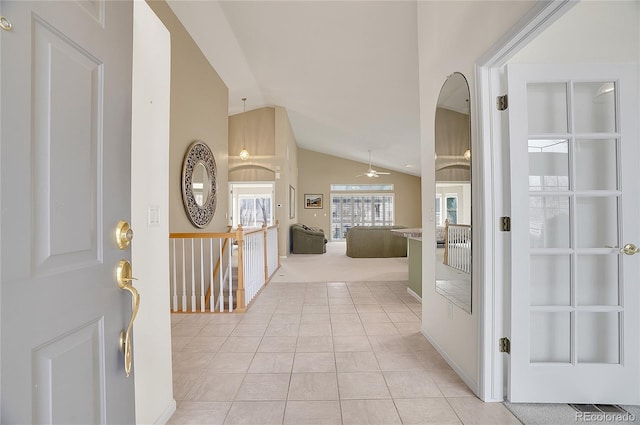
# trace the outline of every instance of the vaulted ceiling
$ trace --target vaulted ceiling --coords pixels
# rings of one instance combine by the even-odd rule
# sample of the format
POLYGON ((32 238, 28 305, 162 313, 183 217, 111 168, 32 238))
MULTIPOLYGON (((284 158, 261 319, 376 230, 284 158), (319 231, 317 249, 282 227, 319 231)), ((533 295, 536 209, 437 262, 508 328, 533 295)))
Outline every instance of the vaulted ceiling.
POLYGON ((268 106, 281 106, 286 108, 299 147, 366 163, 371 149, 373 165, 416 175, 420 175, 420 143, 418 61, 417 6, 415 1, 207 1, 169 0, 169 4, 228 87, 230 115, 242 112, 242 98, 247 97, 247 110, 268 106))

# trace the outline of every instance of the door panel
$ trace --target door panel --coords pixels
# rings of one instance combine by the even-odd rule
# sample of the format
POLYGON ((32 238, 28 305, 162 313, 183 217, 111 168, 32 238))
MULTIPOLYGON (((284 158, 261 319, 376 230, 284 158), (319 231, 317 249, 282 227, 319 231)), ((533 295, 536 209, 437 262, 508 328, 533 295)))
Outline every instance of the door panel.
POLYGON ((511 343, 509 397, 512 402, 639 403, 640 399, 640 363, 638 340, 640 256, 624 256, 619 250, 625 243, 640 243, 640 231, 636 218, 640 213, 640 192, 635 174, 639 158, 637 114, 637 72, 632 65, 512 65, 507 67, 509 99, 509 129, 511 164, 512 232, 511 343))
POLYGON ((104 343, 103 319, 100 319, 34 349, 33 356, 34 412, 35 418, 34 423, 81 424, 106 423, 104 343), (76 373, 68 373, 71 369, 76 373))
POLYGON ((34 187, 38 188, 34 195, 34 241, 36 274, 44 274, 60 269, 95 265, 99 262, 98 237, 102 236, 98 230, 98 201, 103 189, 98 185, 98 156, 100 136, 99 123, 103 121, 102 98, 104 83, 103 64, 67 37, 52 28, 37 17, 33 22, 34 27, 33 60, 34 77, 33 96, 34 113, 33 120, 33 135, 34 187))
POLYGON ((135 423, 133 379, 125 377, 123 355, 119 347, 119 336, 131 317, 131 296, 118 288, 114 275, 120 259, 130 259, 130 250, 118 250, 113 236, 117 221, 130 219, 130 182, 132 3, 128 1, 108 2, 46 2, 0 1, 0 13, 13 23, 12 31, 0 31, 1 62, 0 87, 0 189, 2 208, 0 219, 2 423, 135 423))

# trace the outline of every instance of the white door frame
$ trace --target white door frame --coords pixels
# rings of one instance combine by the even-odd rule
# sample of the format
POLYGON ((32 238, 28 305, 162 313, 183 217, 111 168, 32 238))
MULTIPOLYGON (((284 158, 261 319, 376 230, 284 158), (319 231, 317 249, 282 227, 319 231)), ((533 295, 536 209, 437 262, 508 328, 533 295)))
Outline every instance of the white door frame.
POLYGON ((538 3, 508 32, 488 51, 476 61, 475 69, 477 113, 472 119, 476 120, 477 136, 472 151, 477 153, 473 181, 478 190, 474 192, 474 223, 478 223, 479 249, 475 250, 479 264, 483 265, 476 280, 479 286, 477 305, 479 309, 478 333, 479 355, 479 372, 478 395, 483 401, 502 402, 506 394, 506 354, 499 353, 498 340, 508 334, 510 323, 507 306, 504 301, 510 298, 510 286, 509 233, 500 232, 499 217, 510 216, 509 193, 509 180, 504 171, 508 168, 509 155, 502 150, 503 143, 502 132, 503 120, 496 108, 496 97, 506 93, 500 77, 500 69, 514 55, 577 3, 567 0, 553 0, 538 3))

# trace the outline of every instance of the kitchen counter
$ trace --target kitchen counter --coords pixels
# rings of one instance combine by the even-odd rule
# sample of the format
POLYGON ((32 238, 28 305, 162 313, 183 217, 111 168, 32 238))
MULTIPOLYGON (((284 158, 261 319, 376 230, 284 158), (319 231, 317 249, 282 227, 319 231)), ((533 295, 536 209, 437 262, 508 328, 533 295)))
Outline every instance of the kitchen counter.
POLYGON ((407 253, 409 264, 409 292, 413 295, 421 298, 422 294, 422 228, 410 228, 408 229, 395 229, 390 231, 395 234, 408 238, 408 249, 407 253))

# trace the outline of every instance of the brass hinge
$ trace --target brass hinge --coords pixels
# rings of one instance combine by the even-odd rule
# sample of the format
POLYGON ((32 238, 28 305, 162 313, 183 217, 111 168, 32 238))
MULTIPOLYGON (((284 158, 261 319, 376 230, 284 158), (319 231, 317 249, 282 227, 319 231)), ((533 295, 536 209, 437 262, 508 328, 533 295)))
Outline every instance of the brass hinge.
POLYGON ((511 228, 511 220, 509 216, 503 216, 505 217, 500 217, 500 227, 501 231, 508 232, 510 232, 511 228))
POLYGON ((499 339, 499 352, 510 354, 510 340, 506 337, 504 337, 499 339))
POLYGON ((508 95, 504 94, 506 95, 496 97, 497 108, 499 111, 503 111, 507 109, 508 107, 508 95))

